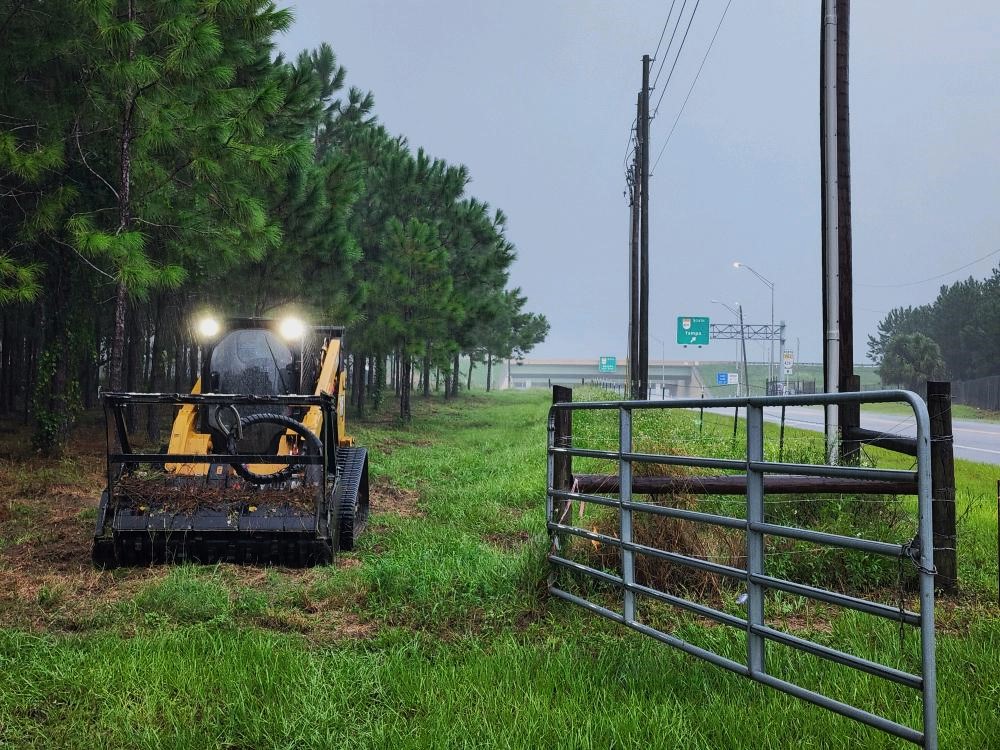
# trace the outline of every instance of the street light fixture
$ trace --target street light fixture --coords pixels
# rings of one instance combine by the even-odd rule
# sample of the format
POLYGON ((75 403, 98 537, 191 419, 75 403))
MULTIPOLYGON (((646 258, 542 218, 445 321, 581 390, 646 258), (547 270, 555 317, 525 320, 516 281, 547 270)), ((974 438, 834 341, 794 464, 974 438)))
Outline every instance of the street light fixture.
POLYGON ((742 350, 743 376, 743 390, 745 395, 750 396, 745 340, 745 337, 742 308, 738 301, 735 309, 726 303, 716 299, 712 299, 711 302, 723 306, 736 316, 740 329, 740 346, 738 350, 737 367, 739 363, 739 350, 742 350))
POLYGON ((749 271, 767 286, 770 291, 770 327, 768 333, 770 344, 770 349, 768 373, 768 381, 774 380, 773 368, 774 362, 774 340, 773 336, 774 330, 774 283, 763 276, 750 266, 739 261, 733 261, 733 267, 737 269, 743 268, 749 271))

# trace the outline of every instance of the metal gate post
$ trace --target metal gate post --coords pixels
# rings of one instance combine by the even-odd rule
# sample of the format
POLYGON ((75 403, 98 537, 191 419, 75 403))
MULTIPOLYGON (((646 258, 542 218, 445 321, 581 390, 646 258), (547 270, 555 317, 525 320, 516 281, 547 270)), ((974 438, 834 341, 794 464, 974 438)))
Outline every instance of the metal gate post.
POLYGON ((919 555, 921 658, 923 686, 923 717, 924 747, 928 750, 937 750, 936 675, 934 616, 935 583, 934 578, 933 487, 931 451, 931 434, 929 416, 918 408, 918 402, 910 402, 914 409, 917 425, 918 525, 920 546, 919 555))
POLYGON ((624 455, 632 452, 632 413, 629 407, 619 407, 619 428, 620 524, 619 535, 622 545, 623 609, 625 623, 629 624, 635 622, 635 594, 633 588, 634 582, 634 552, 631 548, 632 542, 632 461, 624 455))
POLYGON ((763 407, 750 404, 747 408, 747 527, 748 619, 748 666, 752 677, 765 673, 764 637, 754 632, 755 627, 764 626, 764 587, 755 581, 755 576, 764 576, 764 534, 753 530, 753 525, 764 523, 763 472, 751 468, 751 463, 763 461, 763 407))

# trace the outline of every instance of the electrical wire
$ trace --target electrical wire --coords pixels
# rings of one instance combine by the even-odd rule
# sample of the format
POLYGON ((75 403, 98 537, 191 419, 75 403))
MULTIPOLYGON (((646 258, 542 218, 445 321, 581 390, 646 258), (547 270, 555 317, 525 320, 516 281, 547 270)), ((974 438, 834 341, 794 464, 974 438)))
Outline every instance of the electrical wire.
POLYGON ((656 60, 665 34, 666 29, 671 17, 676 0, 672 0, 668 15, 664 23, 659 40, 653 55, 653 60, 656 60))
POLYGON ((697 0, 688 21, 685 31, 675 56, 674 61, 658 100, 656 106, 650 119, 655 119, 664 96, 669 87, 669 84, 681 54, 696 13, 700 4, 700 0, 697 0))
POLYGON ((684 1, 679 12, 672 32, 663 56, 663 60, 654 78, 652 88, 655 89, 664 65, 669 56, 671 48, 688 0, 684 0, 684 1))
POLYGON ((636 130, 637 118, 634 118, 632 125, 631 125, 626 147, 624 158, 624 163, 627 165, 629 158, 633 151, 634 143, 636 139, 636 130))
POLYGON ((661 158, 673 134, 676 127, 703 69, 709 55, 731 4, 733 0, 729 0, 718 23, 714 33, 692 83, 665 141, 659 152, 650 172, 653 173, 661 158))
MULTIPOLYGON (((656 49, 652 58, 654 61, 658 59, 659 52, 667 26, 668 26, 677 0, 672 0, 668 15, 663 27, 656 49)), ((664 53, 664 57, 654 77, 653 88, 655 88, 656 82, 659 78, 660 72, 662 71, 663 65, 669 54, 670 42, 664 53)), ((676 25, 670 41, 672 42, 674 33, 676 32, 676 25)), ((680 12, 683 13, 683 4, 680 12)), ((679 21, 680 15, 678 15, 678 23, 679 21)), ((684 0, 685 5, 687 0, 684 0)))
POLYGON ((977 259, 949 271, 917 281, 895 284, 867 284, 856 282, 856 286, 872 288, 898 288, 914 286, 943 278, 972 266, 993 256, 1000 254, 1000 249, 997 249, 977 259))

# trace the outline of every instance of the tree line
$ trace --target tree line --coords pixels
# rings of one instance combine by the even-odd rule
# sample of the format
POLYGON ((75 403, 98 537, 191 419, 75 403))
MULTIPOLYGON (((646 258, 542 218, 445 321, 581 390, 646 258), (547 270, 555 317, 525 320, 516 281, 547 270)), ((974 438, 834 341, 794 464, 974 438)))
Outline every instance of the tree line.
POLYGON ((0 413, 18 411, 34 421, 36 446, 51 451, 63 442, 81 408, 92 405, 99 385, 115 390, 188 390, 197 373, 197 341, 192 322, 201 311, 259 317, 293 309, 314 320, 347 325, 352 402, 357 409, 382 402, 386 381, 396 384, 402 418, 410 418, 410 388, 417 370, 425 394, 443 379, 446 397, 458 393, 460 354, 487 364, 528 351, 549 331, 544 316, 529 312, 521 290, 507 286, 516 249, 506 236, 506 216, 468 193, 468 169, 431 156, 378 123, 371 93, 345 87, 346 71, 327 44, 290 60, 275 52, 275 37, 292 23, 291 13, 264 0, 6 0, 0 3, 0 413))
POLYGON ((956 380, 966 380, 1000 374, 1000 264, 987 279, 979 280, 972 278, 941 287, 937 298, 930 304, 894 308, 879 323, 876 335, 868 337, 869 357, 879 365, 883 383, 906 386, 918 390, 926 380, 947 377, 956 380))

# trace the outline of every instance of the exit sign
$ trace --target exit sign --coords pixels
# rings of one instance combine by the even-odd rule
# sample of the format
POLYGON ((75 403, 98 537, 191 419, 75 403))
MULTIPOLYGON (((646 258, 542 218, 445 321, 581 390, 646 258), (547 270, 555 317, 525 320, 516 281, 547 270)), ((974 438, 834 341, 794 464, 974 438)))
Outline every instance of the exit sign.
POLYGON ((677 317, 677 343, 683 345, 695 345, 700 346, 710 344, 710 322, 708 317, 695 317, 677 317))
POLYGON ((617 366, 616 356, 601 356, 599 359, 599 372, 616 372, 617 366))

